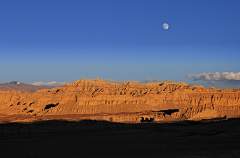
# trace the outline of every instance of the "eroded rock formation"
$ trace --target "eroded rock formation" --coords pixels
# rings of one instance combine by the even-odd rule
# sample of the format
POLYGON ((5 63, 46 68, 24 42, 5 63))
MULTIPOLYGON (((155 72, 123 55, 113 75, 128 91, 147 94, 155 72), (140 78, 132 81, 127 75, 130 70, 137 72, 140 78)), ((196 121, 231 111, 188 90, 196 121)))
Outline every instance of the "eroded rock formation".
POLYGON ((75 120, 88 119, 105 120, 117 122, 140 122, 163 121, 170 121, 187 119, 192 120, 218 118, 226 117, 227 118, 240 116, 240 89, 207 89, 202 86, 188 85, 183 82, 178 83, 169 81, 141 84, 137 82, 116 83, 106 82, 97 78, 93 80, 81 79, 58 88, 38 90, 36 93, 23 93, 14 91, 10 92, 2 91, 0 93, 0 115, 5 116, 10 115, 29 116, 34 120, 37 118, 48 118, 45 116, 55 116, 56 119, 61 116, 65 115, 67 116, 71 115, 71 117, 65 118, 75 120))

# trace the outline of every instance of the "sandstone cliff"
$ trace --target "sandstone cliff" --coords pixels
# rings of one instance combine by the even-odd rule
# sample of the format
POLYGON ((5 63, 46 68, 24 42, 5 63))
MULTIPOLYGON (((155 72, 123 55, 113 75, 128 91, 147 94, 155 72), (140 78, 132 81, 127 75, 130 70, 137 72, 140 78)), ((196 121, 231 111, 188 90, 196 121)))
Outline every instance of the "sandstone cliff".
POLYGON ((0 91, 0 115, 5 116, 9 115, 30 116, 32 119, 47 116, 55 116, 55 118, 65 115, 78 115, 75 118, 71 116, 71 119, 79 120, 84 119, 88 119, 105 120, 119 122, 132 122, 169 121, 188 119, 189 120, 207 119, 225 117, 240 117, 240 89, 207 89, 202 86, 188 85, 182 82, 178 83, 169 81, 141 84, 137 82, 116 83, 106 82, 97 78, 93 80, 81 79, 58 88, 38 90, 36 93, 23 93, 14 91, 10 92, 0 91))

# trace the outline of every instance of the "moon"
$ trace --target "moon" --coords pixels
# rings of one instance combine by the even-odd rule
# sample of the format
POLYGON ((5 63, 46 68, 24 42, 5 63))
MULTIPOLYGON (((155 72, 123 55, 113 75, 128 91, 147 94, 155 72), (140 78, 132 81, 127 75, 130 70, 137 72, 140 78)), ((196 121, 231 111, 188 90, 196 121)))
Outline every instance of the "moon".
POLYGON ((167 30, 169 27, 170 26, 166 23, 163 24, 163 29, 167 30))

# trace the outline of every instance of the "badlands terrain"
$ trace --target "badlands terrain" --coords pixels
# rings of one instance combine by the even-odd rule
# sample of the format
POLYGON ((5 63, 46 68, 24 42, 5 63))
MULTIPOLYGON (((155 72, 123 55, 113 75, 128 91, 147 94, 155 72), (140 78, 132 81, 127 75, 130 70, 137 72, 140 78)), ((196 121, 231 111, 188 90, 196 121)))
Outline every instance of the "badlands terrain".
POLYGON ((93 80, 82 79, 65 85, 61 87, 57 87, 52 89, 43 89, 33 93, 24 93, 13 91, 0 91, 0 113, 1 117, 0 121, 21 122, 25 122, 41 120, 63 119, 72 121, 87 120, 97 120, 114 122, 129 123, 154 122, 163 122, 187 120, 196 120, 220 118, 237 118, 240 114, 240 89, 214 89, 216 88, 207 89, 202 86, 188 85, 183 82, 178 83, 169 81, 141 84, 137 82, 116 83, 106 82, 97 78, 93 80), (11 118, 7 117, 11 114, 11 118))
POLYGON ((207 89, 202 86, 188 85, 183 82, 173 82, 167 81, 143 84, 136 82, 116 83, 106 82, 97 78, 93 80, 83 79, 51 89, 43 89, 33 93, 11 91, 0 91, 0 134, 1 152, 4 157, 100 157, 132 157, 136 156, 141 157, 170 157, 181 158, 185 157, 204 158, 216 157, 221 158, 240 157, 240 122, 239 118, 240 114, 240 89, 219 89, 213 88, 207 89))

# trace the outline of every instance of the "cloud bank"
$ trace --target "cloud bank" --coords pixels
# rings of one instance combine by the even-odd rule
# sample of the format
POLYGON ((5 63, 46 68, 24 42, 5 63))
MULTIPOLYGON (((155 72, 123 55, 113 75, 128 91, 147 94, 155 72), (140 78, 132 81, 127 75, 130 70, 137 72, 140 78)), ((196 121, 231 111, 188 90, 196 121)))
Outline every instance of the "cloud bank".
POLYGON ((201 80, 208 81, 212 80, 213 81, 219 81, 234 80, 239 81, 240 79, 240 72, 224 72, 222 73, 216 72, 212 73, 208 73, 196 74, 190 74, 186 75, 187 78, 191 78, 195 80, 193 81, 201 80))
POLYGON ((149 77, 145 78, 142 82, 143 83, 148 83, 157 82, 161 82, 163 81, 159 78, 154 78, 149 77))
POLYGON ((65 80, 64 82, 59 82, 53 81, 51 82, 35 82, 31 83, 32 85, 39 86, 54 87, 62 86, 66 84, 65 80))

